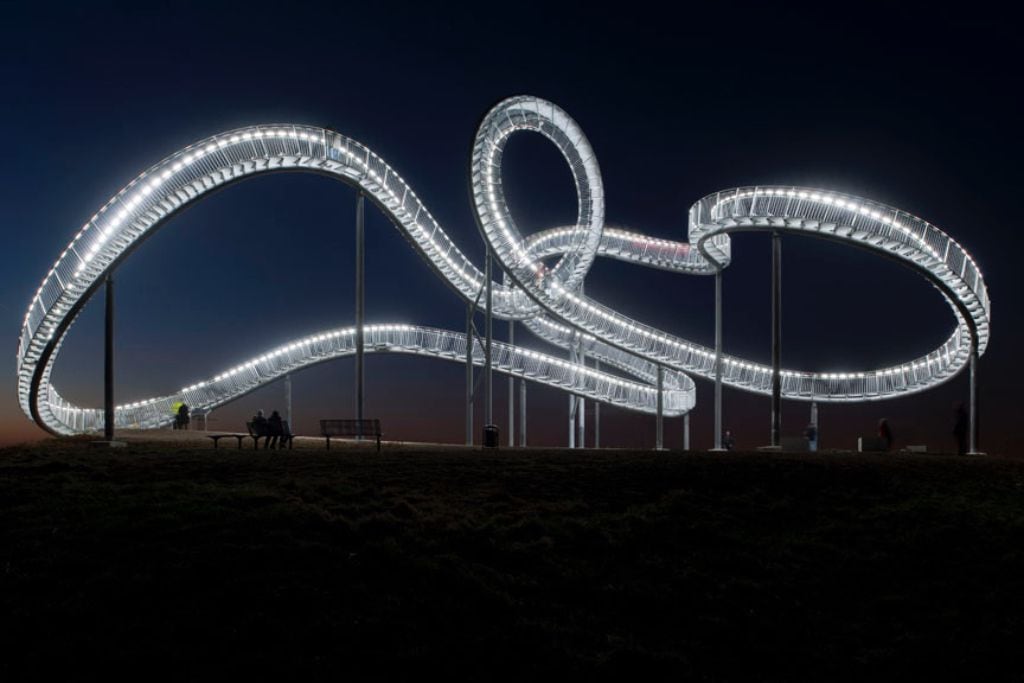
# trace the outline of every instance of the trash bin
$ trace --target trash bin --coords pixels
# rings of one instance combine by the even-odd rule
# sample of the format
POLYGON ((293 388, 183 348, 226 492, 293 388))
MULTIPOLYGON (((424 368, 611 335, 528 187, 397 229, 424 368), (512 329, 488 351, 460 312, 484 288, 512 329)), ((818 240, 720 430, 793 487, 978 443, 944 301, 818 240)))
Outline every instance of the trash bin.
POLYGON ((496 425, 490 424, 492 425, 485 425, 483 429, 483 444, 485 448, 497 448, 499 445, 499 430, 496 425))

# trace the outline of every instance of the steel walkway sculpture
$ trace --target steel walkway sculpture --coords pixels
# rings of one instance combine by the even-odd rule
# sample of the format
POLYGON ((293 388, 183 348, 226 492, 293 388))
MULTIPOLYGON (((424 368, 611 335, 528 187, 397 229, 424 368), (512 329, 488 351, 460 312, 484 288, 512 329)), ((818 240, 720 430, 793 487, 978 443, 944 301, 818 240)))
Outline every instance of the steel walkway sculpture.
MULTIPOLYGON (((715 379, 716 350, 682 339, 627 317, 582 294, 582 283, 597 255, 685 274, 714 274, 729 265, 732 232, 765 231, 817 236, 875 252, 914 268, 940 291, 952 308, 957 324, 944 344, 928 354, 894 366, 857 372, 821 373, 793 369, 781 371, 783 398, 825 402, 867 401, 908 395, 947 381, 984 352, 989 340, 990 304, 980 270, 968 253, 945 233, 920 218, 872 201, 824 190, 773 186, 736 188, 704 197, 689 210, 688 243, 666 240, 605 227, 604 190, 597 158, 578 124, 556 105, 536 97, 514 97, 497 104, 482 120, 473 147, 470 182, 479 228, 504 274, 504 282, 492 282, 494 316, 522 322, 534 334, 560 348, 578 348, 616 373, 603 372, 531 350, 495 343, 494 369, 635 410, 654 413, 659 398, 653 384, 659 367, 664 368, 663 414, 684 415, 695 403, 692 375, 715 379), (577 224, 523 237, 504 200, 500 172, 502 153, 509 136, 519 131, 536 131, 554 143, 569 164, 578 194, 577 224), (543 265, 550 258, 559 258, 553 268, 543 265)), ((399 174, 367 147, 332 130, 299 125, 258 125, 209 137, 164 159, 134 179, 84 225, 45 276, 25 315, 17 356, 18 391, 21 408, 41 427, 59 435, 92 431, 103 427, 103 411, 71 405, 49 382, 53 366, 70 325, 110 271, 181 208, 230 183, 269 172, 304 171, 327 175, 360 189, 391 220, 435 272, 466 302, 483 306, 484 273, 462 253, 399 174)), ((196 408, 214 408, 301 367, 353 353, 352 327, 307 336, 169 395, 116 407, 116 426, 158 427, 171 422, 170 404, 181 400, 196 408)), ((465 362, 467 338, 463 333, 404 325, 367 325, 367 350, 411 353, 465 362)), ((772 367, 721 354, 721 382, 756 393, 771 392, 772 367)), ((483 363, 481 348, 472 351, 473 363, 483 363)))

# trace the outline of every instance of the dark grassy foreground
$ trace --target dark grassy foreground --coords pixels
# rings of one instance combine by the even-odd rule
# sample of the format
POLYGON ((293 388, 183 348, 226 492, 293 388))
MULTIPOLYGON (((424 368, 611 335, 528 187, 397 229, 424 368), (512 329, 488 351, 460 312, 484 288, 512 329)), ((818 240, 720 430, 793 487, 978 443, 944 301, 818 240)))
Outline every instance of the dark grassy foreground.
POLYGON ((63 442, 0 451, 0 675, 7 681, 73 666, 83 677, 116 670, 151 677, 257 674, 336 679, 361 672, 367 676, 418 679, 437 674, 485 680, 532 676, 687 676, 699 679, 855 679, 975 676, 1007 666, 1012 677, 1021 670, 1024 603, 1024 460, 993 458, 663 454, 637 453, 406 451, 268 454, 170 444, 135 444, 125 452, 93 451, 81 443, 63 442))

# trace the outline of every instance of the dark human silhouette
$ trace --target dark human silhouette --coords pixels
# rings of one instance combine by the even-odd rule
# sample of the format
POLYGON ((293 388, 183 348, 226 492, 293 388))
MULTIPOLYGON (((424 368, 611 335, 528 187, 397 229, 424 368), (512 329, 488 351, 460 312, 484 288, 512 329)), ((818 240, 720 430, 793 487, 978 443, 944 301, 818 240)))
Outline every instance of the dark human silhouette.
POLYGON ((962 402, 958 402, 955 406, 955 420, 953 434, 957 441, 957 453, 960 455, 965 455, 967 451, 967 446, 968 426, 969 420, 967 412, 962 402))
POLYGON ((807 426, 804 431, 804 435, 808 442, 808 448, 810 452, 817 452, 818 438, 817 429, 813 422, 807 424, 807 426))
POLYGON ((174 429, 187 429, 190 423, 189 407, 183 403, 178 409, 175 418, 174 425, 174 429))
POLYGON ((278 411, 274 410, 271 415, 267 420, 268 435, 269 437, 267 447, 273 449, 277 448, 279 440, 284 434, 282 419, 278 411))
POLYGON ((734 450, 735 446, 735 440, 730 430, 726 429, 724 432, 722 439, 722 446, 724 450, 730 451, 734 450))
POLYGON ((878 428, 878 436, 882 450, 887 451, 891 449, 893 442, 893 434, 890 426, 886 418, 879 419, 878 428))

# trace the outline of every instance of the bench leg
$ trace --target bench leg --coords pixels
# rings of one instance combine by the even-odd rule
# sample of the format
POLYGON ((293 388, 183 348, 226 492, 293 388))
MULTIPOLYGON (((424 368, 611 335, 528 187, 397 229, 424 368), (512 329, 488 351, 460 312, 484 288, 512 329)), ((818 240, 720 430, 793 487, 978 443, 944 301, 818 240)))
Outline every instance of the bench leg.
POLYGON ((213 441, 215 449, 218 449, 218 443, 219 439, 217 438, 212 438, 213 441))
POLYGON ((377 437, 377 452, 379 455, 380 451, 381 445, 381 439, 379 434, 377 437))
POLYGON ((330 450, 330 436, 326 437, 326 449, 329 450, 330 450))
POLYGON ((242 442, 244 437, 238 436, 236 437, 237 443, 237 449, 241 450, 242 448, 242 442))

